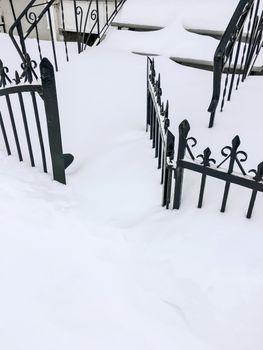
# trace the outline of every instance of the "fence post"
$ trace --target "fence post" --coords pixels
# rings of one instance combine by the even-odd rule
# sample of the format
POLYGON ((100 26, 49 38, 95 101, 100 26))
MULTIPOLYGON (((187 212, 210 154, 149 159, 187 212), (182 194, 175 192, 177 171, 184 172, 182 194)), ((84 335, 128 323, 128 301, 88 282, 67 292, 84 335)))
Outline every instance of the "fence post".
POLYGON ((164 155, 164 174, 163 191, 163 195, 162 206, 166 206, 166 209, 169 209, 171 194, 172 181, 172 177, 173 165, 170 163, 173 161, 174 157, 174 150, 175 138, 173 134, 168 130, 167 129, 166 147, 164 155), (167 158, 169 158, 169 163, 167 163, 167 158))
MULTIPOLYGON (((179 141, 177 158, 177 162, 184 159, 186 149, 187 137, 190 130, 190 126, 187 120, 184 120, 179 126, 179 141)), ((175 183, 174 198, 173 209, 178 209, 180 208, 182 192, 183 180, 184 174, 184 170, 182 167, 178 166, 178 162, 175 171, 175 183)))
POLYGON ((74 159, 72 155, 68 154, 63 155, 62 145, 59 115, 57 96, 54 72, 54 68, 50 62, 47 58, 43 58, 40 64, 41 80, 42 81, 43 97, 45 107, 47 122, 48 134, 51 157, 53 173, 53 179, 61 183, 66 184, 65 169, 71 164, 74 159))
MULTIPOLYGON (((249 219, 251 218, 255 203, 257 195, 257 190, 253 190, 252 193, 250 201, 249 206, 247 213, 247 218, 249 219)), ((258 182, 262 181, 263 177, 263 162, 262 162, 258 165, 257 170, 255 173, 256 177, 255 175, 254 179, 257 183, 258 182)), ((253 170, 249 171, 252 172, 253 172, 253 170)))

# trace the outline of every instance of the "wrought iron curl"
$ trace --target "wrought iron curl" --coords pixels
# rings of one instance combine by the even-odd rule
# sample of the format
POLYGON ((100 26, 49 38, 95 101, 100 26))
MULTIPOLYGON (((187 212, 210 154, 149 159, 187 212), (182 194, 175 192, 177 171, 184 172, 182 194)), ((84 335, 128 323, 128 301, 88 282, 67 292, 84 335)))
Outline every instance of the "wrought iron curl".
POLYGON ((79 16, 80 16, 80 24, 78 30, 79 31, 81 32, 82 25, 83 21, 83 17, 84 15, 83 10, 81 6, 77 6, 76 9, 76 15, 79 16))
POLYGON ((188 153, 192 160, 195 160, 195 157, 191 149, 192 148, 193 148, 197 145, 197 141, 194 137, 190 137, 186 139, 186 148, 188 152, 188 153))
POLYGON ((83 11, 82 7, 78 5, 76 8, 76 14, 79 15, 83 16, 83 11))
POLYGON ((232 146, 233 147, 229 146, 224 147, 221 151, 221 153, 225 158, 216 168, 220 168, 226 161, 230 159, 230 165, 232 161, 232 164, 229 170, 231 174, 233 170, 233 168, 236 162, 243 175, 247 175, 241 163, 245 162, 247 160, 248 156, 246 152, 242 151, 238 151, 238 149, 241 143, 238 135, 232 141, 232 146))
POLYGON ((26 16, 25 16, 28 23, 33 24, 37 22, 38 17, 36 13, 31 10, 32 11, 27 11, 26 16))
POLYGON ((96 9, 94 9, 91 11, 91 15, 90 18, 94 21, 96 21, 98 17, 98 13, 96 9))
POLYGON ((229 157, 231 155, 232 149, 230 146, 226 146, 221 150, 221 154, 225 157, 229 157), (226 152, 226 150, 228 151, 230 152, 226 152))

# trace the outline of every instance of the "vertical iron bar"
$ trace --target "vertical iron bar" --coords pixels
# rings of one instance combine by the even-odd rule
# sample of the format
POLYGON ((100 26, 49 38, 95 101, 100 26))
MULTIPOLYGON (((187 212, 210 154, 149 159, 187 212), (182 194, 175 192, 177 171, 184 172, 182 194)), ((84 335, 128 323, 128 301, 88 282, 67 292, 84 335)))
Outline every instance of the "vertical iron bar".
POLYGON ((106 23, 108 27, 109 18, 108 11, 108 0, 105 0, 106 6, 106 23))
POLYGON ((158 158, 158 169, 161 169, 162 159, 162 140, 161 133, 159 133, 159 143, 158 158))
POLYGON ((31 95, 33 106, 35 117, 35 118, 37 129, 39 140, 41 154, 43 167, 43 170, 46 174, 47 172, 47 165, 46 161, 45 150, 42 133, 40 120, 39 115, 36 98, 35 93, 36 92, 31 92, 31 95))
POLYGON ((225 84, 223 94, 221 105, 221 113, 223 110, 225 99, 225 97, 227 89, 229 76, 232 60, 233 52, 232 50, 229 58, 229 63, 227 72, 225 80, 225 84))
POLYGON ((99 8, 99 0, 96 0, 96 4, 97 18, 97 23, 98 37, 100 40, 100 23, 99 8))
POLYGON ((155 134, 155 158, 159 157, 158 156, 159 148, 159 133, 160 135, 159 127, 158 118, 156 118, 155 134))
POLYGON ((150 140, 154 139, 153 138, 153 129, 154 113, 154 107, 152 98, 151 97, 152 102, 151 103, 151 115, 150 122, 151 120, 150 125, 150 140))
POLYGON ((225 212, 227 201, 229 193, 230 187, 231 182, 230 184, 230 182, 226 182, 224 193, 223 198, 221 209, 221 212, 225 212))
POLYGON ((240 67, 240 68, 236 85, 236 90, 238 89, 240 81, 242 75, 242 71, 245 58, 247 47, 248 46, 249 34, 251 23, 252 16, 254 7, 252 6, 251 10, 250 11, 249 19, 247 28, 247 32, 244 46, 242 56, 240 67))
POLYGON ((249 65, 250 54, 253 43, 254 38, 254 34, 255 34, 258 21, 259 20, 258 15, 259 4, 260 0, 257 0, 257 2, 256 7, 254 12, 254 16, 250 38, 248 47, 247 54, 244 66, 243 76, 242 77, 242 81, 244 81, 246 77, 247 69, 247 68, 249 65))
POLYGON ((0 113, 0 125, 2 132, 6 148, 8 156, 9 155, 11 155, 11 152, 7 136, 3 120, 1 111, 0 113))
POLYGON ((34 167, 35 165, 33 154, 31 141, 28 126, 26 114, 25 107, 22 94, 21 92, 18 92, 18 94, 21 110, 24 127, 26 137, 28 148, 30 158, 31 166, 34 167))
POLYGON ((206 182, 206 174, 204 174, 202 175, 201 184, 198 203, 198 208, 202 208, 204 194, 206 182))
POLYGON ((165 209, 169 209, 171 194, 172 173, 172 167, 169 165, 165 165, 164 178, 163 191, 162 206, 165 207, 167 208, 165 209))
POLYGON ((156 121, 157 115, 156 110, 154 107, 153 116, 153 123, 152 138, 152 148, 155 148, 155 141, 156 125, 156 121))
POLYGON ((11 9, 14 19, 15 22, 17 19, 14 8, 13 4, 13 0, 9 0, 9 1, 11 8, 11 9))
POLYGON ((17 150, 19 159, 19 161, 23 161, 22 152, 21 154, 21 149, 18 136, 13 112, 9 95, 6 95, 6 100, 9 113, 12 127, 13 132, 15 140, 17 150))
POLYGON ((183 160, 185 155, 187 138, 188 134, 190 130, 190 126, 187 120, 184 120, 179 126, 179 141, 177 157, 177 163, 174 176, 175 178, 174 199, 173 205, 173 209, 179 209, 181 204, 182 191, 184 174, 184 170, 182 167, 178 166, 178 161, 183 160))
POLYGON ((54 60, 55 66, 56 71, 58 71, 58 66, 56 52, 54 36, 53 31, 52 21, 51 16, 50 9, 49 7, 47 12, 48 14, 48 20, 50 28, 50 32, 51 38, 52 48, 54 60))
POLYGON ((21 21, 18 21, 16 27, 18 35, 20 40, 21 48, 23 55, 23 59, 26 56, 27 52, 25 42, 22 26, 21 21))
POLYGON ((163 148, 162 152, 161 167, 161 185, 165 184, 164 183, 164 179, 165 167, 165 144, 163 144, 162 147, 163 148))
POLYGON ((38 48, 40 58, 40 62, 42 59, 42 55, 40 43, 39 36, 38 27, 36 23, 35 29, 36 33, 36 37, 38 48))
POLYGON ((54 70, 52 65, 45 57, 40 64, 41 77, 43 92, 43 96, 45 107, 47 122, 49 143, 52 163, 53 173, 54 180, 55 180, 61 183, 66 184, 65 170, 65 158, 63 154, 62 145, 60 125, 58 105, 56 87, 55 81, 54 70))
POLYGON ((79 55, 81 53, 80 36, 80 32, 78 22, 78 9, 77 5, 76 0, 72 0, 75 2, 73 3, 74 7, 75 21, 77 36, 77 43, 78 51, 79 55))
POLYGON ((227 100, 230 101, 232 93, 233 86, 236 72, 237 65, 239 57, 240 50, 241 44, 243 33, 243 27, 242 29, 239 37, 238 44, 235 59, 233 69, 230 85, 229 90, 228 96, 227 100))
POLYGON ((253 190, 249 206, 247 214, 247 218, 249 219, 251 218, 255 203, 257 195, 257 190, 253 190))
POLYGON ((64 5, 63 0, 60 0, 61 6, 62 23, 63 33, 64 46, 65 46, 66 59, 67 63, 69 61, 68 48, 66 39, 65 34, 65 20, 64 9, 64 5))

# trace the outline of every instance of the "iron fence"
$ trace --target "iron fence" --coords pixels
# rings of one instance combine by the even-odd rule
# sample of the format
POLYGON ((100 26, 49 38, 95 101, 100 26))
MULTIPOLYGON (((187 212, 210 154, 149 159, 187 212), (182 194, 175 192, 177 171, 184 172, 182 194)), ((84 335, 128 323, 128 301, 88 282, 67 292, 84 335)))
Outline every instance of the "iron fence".
POLYGON ((6 33, 6 29, 4 16, 0 16, 0 24, 1 32, 2 30, 5 34, 6 33))
POLYGON ((44 24, 50 40, 54 65, 57 72, 59 68, 57 49, 57 39, 62 36, 64 44, 66 61, 69 61, 69 50, 68 45, 69 41, 76 41, 78 53, 82 52, 88 47, 99 43, 115 17, 125 2, 127 0, 73 0, 69 3, 64 0, 49 0, 39 3, 39 0, 31 0, 18 17, 14 7, 13 0, 9 0, 15 21, 9 30, 9 34, 12 41, 22 60, 25 60, 26 54, 30 54, 27 47, 27 40, 32 33, 36 37, 39 56, 41 62, 43 56, 42 52, 43 50, 40 38, 40 26, 44 24), (58 16, 56 25, 54 25, 54 17, 58 16), (75 21, 74 26, 72 23, 72 18, 75 21), (18 40, 14 34, 18 33, 18 40))
POLYGON ((37 83, 37 74, 35 73, 36 63, 27 56, 26 63, 22 63, 23 71, 21 75, 16 71, 14 80, 8 76, 9 70, 0 59, 0 98, 4 99, 5 103, 5 108, 1 105, 0 118, 0 127, 2 134, 5 147, 8 155, 17 153, 19 161, 24 161, 24 156, 21 145, 22 133, 22 128, 24 132, 23 135, 26 141, 25 149, 29 156, 30 163, 32 167, 36 167, 35 155, 40 152, 42 167, 44 172, 48 173, 47 152, 44 140, 43 129, 43 124, 46 123, 47 135, 47 140, 50 152, 51 163, 54 181, 55 180, 66 185, 65 169, 72 163, 74 158, 71 154, 63 154, 57 96, 54 72, 53 66, 48 59, 43 58, 40 64, 41 84, 37 83), (44 101, 45 119, 41 119, 42 115, 37 96, 44 101), (32 135, 34 131, 37 136, 37 141, 38 145, 32 142, 32 135), (18 129, 17 124, 23 127, 18 129))
POLYGON ((238 5, 220 42, 216 50, 214 57, 213 93, 211 102, 208 110, 210 113, 209 127, 213 127, 216 113, 220 99, 221 99, 221 111, 223 110, 226 98, 228 101, 231 99, 233 88, 238 89, 241 82, 244 82, 248 75, 251 73, 262 46, 263 42, 262 31, 263 33, 263 11, 260 10, 260 0, 240 0, 238 5), (222 83, 224 73, 226 80, 222 83))
POLYGON ((146 131, 149 132, 152 142, 152 146, 155 150, 155 157, 158 158, 158 168, 161 169, 161 183, 163 186, 162 205, 167 208, 180 209, 183 188, 184 172, 187 170, 201 175, 201 179, 198 203, 198 208, 202 207, 206 187, 207 177, 212 177, 222 181, 225 183, 221 208, 221 212, 225 212, 231 186, 233 184, 241 186, 251 190, 252 192, 247 211, 247 218, 251 218, 256 200, 258 192, 263 192, 263 161, 258 165, 256 169, 245 171, 243 164, 248 158, 247 153, 239 149, 241 141, 238 135, 234 137, 231 145, 223 148, 221 152, 223 159, 218 163, 211 156, 211 152, 210 148, 206 148, 202 154, 194 155, 194 148, 197 144, 197 140, 193 137, 189 137, 190 125, 186 119, 179 126, 179 130, 177 146, 175 148, 175 138, 173 134, 169 129, 170 123, 168 116, 168 102, 165 110, 162 100, 162 92, 160 76, 156 77, 155 65, 153 59, 147 58, 147 108, 146 131), (254 177, 249 175, 254 173, 254 177), (175 153, 177 156, 175 160, 175 153))

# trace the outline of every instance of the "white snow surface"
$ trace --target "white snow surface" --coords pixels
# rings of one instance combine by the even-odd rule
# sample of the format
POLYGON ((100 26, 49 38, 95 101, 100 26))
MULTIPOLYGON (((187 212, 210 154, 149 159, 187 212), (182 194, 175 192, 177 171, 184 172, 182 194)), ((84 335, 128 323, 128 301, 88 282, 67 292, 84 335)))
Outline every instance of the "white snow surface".
MULTIPOLYGON (((64 150, 75 155, 75 161, 67 171, 67 187, 55 182, 38 167, 32 169, 27 161, 19 163, 16 156, 7 157, 1 139, 0 165, 0 216, 1 220, 0 243, 0 348, 6 350, 36 349, 149 350, 173 349, 186 350, 261 350, 263 342, 263 268, 262 195, 258 195, 253 218, 248 221, 245 216, 251 191, 232 185, 226 214, 219 213, 224 183, 209 179, 203 209, 196 209, 200 179, 198 175, 186 172, 181 209, 177 211, 165 210, 160 206, 161 196, 160 176, 148 136, 145 132, 146 92, 146 57, 131 54, 129 47, 120 46, 113 30, 102 44, 80 55, 71 53, 70 63, 63 63, 60 70, 56 75, 64 150)), ((180 66, 171 61, 165 53, 156 59, 156 68, 161 74, 164 99, 169 97, 170 105, 171 129, 177 137, 177 126, 186 117, 191 125, 191 136, 197 137, 199 152, 209 145, 218 160, 222 146, 229 145, 236 134, 240 135, 243 149, 248 152, 247 170, 254 167, 262 160, 260 141, 262 137, 261 94, 262 77, 250 77, 233 96, 232 101, 226 104, 223 114, 218 112, 215 127, 211 130, 207 128, 209 115, 207 111, 212 91, 212 73, 180 66)), ((13 69, 18 69, 19 60, 7 37, 0 35, 1 59, 13 69)), ((169 1, 179 10, 198 17, 198 12, 193 13, 185 1, 169 1)), ((194 51, 195 35, 190 33, 187 37, 189 52, 194 51)), ((167 31, 161 35, 175 50, 176 42, 171 41, 171 32, 167 31)), ((149 33, 133 33, 147 43, 149 33)), ((213 39, 207 38, 207 51, 213 51, 213 39)), ((158 46, 160 31, 151 34, 158 46)), ((19 126, 19 114, 15 113, 16 120, 19 126)), ((175 19, 171 26, 179 26, 175 19)))

